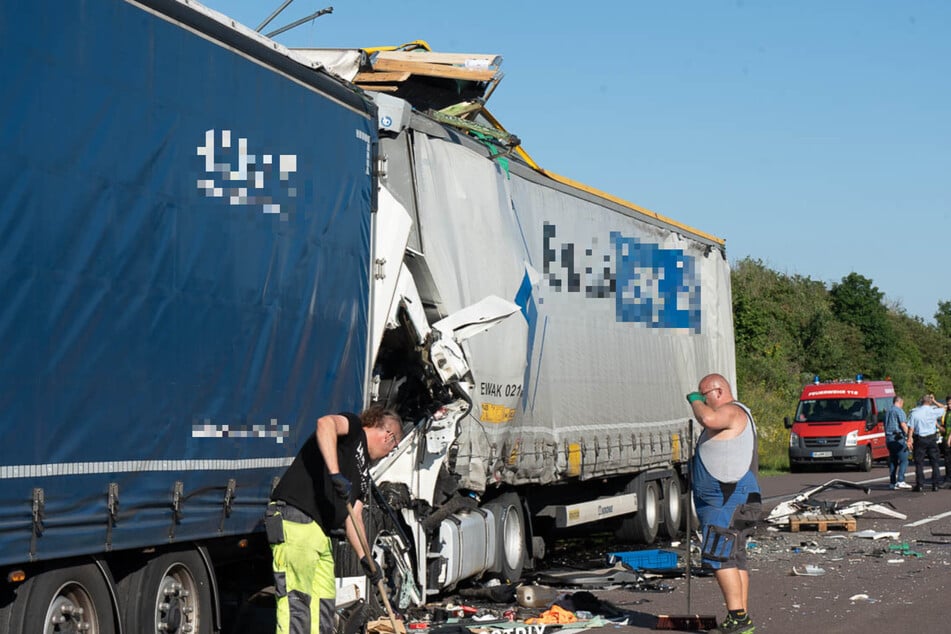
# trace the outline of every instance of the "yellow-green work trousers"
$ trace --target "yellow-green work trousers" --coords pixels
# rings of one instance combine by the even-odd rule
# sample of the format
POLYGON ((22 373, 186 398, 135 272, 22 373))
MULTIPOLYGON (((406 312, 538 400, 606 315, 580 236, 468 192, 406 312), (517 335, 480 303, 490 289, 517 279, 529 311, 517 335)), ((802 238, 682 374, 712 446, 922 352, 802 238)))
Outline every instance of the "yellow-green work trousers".
POLYGON ((318 524, 294 507, 272 502, 267 510, 268 536, 271 545, 276 595, 276 634, 332 634, 334 630, 335 590, 334 565, 331 541, 318 524), (280 518, 280 531, 276 530, 280 518))

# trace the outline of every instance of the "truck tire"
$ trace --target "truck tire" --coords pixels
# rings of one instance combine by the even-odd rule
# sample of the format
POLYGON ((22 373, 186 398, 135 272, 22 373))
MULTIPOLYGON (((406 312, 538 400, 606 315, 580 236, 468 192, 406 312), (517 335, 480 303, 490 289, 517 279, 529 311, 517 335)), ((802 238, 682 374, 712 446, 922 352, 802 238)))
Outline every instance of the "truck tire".
POLYGON ((183 550, 160 554, 129 574, 118 583, 119 599, 124 618, 125 631, 146 634, 186 634, 210 634, 213 630, 213 608, 209 575, 202 557, 195 550, 183 550))
POLYGON ((654 543, 658 534, 660 522, 660 515, 659 502, 660 496, 658 482, 654 480, 647 480, 642 476, 638 476, 631 481, 626 488, 627 491, 637 492, 638 512, 621 520, 621 524, 616 533, 618 539, 627 543, 635 543, 648 545, 654 543))
POLYGON ((113 634, 117 631, 108 582, 95 564, 90 563, 49 570, 29 579, 17 589, 17 596, 11 610, 9 631, 19 633, 83 632, 83 634, 113 634))
POLYGON ((695 532, 700 530, 700 523, 692 493, 688 491, 684 496, 684 507, 687 511, 682 514, 681 526, 685 534, 687 530, 687 523, 688 517, 690 523, 689 527, 691 532, 695 532))
POLYGON ((862 461, 858 466, 859 471, 867 472, 871 471, 873 463, 871 447, 866 447, 866 448, 862 461))
POLYGON ((684 508, 684 498, 680 479, 676 474, 663 480, 664 494, 663 500, 660 505, 662 518, 661 517, 660 534, 667 539, 676 539, 680 533, 683 520, 684 508))
POLYGON ((501 579, 510 582, 517 582, 521 577, 526 562, 526 543, 524 514, 519 496, 515 493, 510 492, 504 494, 484 506, 492 511, 496 519, 499 553, 498 551, 499 572, 501 579))

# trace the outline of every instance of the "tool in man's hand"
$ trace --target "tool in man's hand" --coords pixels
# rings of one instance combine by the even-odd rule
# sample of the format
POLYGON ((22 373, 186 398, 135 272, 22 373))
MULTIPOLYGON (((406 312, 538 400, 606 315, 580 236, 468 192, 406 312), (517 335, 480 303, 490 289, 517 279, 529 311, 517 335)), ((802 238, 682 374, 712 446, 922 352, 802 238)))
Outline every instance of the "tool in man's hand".
POLYGON ((355 512, 349 500, 346 505, 349 516, 364 552, 365 556, 361 561, 361 565, 367 567, 370 579, 377 577, 376 585, 381 597, 393 630, 394 634, 399 634, 406 631, 398 628, 396 619, 389 600, 382 575, 373 557, 366 537, 356 520, 355 512))
POLYGON ((686 583, 686 604, 687 614, 679 615, 658 615, 654 630, 674 630, 687 631, 708 630, 716 628, 717 624, 715 615, 705 615, 689 614, 691 607, 691 519, 693 514, 692 475, 692 469, 694 426, 694 419, 689 419, 688 426, 686 487, 687 493, 687 511, 685 528, 686 542, 685 567, 686 583))

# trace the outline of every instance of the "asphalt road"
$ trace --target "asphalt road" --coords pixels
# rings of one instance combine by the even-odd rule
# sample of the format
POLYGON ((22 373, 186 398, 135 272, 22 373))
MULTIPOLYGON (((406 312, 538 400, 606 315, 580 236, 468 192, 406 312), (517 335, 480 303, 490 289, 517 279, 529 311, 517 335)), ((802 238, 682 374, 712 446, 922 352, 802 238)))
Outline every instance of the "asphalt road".
MULTIPOLYGON (((869 486, 870 493, 844 487, 826 491, 815 497, 844 504, 862 500, 889 505, 908 516, 903 520, 869 511, 856 517, 858 531, 899 532, 899 538, 864 539, 842 530, 792 532, 762 528, 754 537, 755 546, 749 550, 751 566, 750 611, 759 632, 778 634, 901 631, 912 629, 927 631, 948 631, 947 598, 951 583, 951 490, 921 493, 888 490, 887 466, 876 464, 870 473, 836 472, 793 474, 760 478, 767 509, 794 495, 836 478, 869 486), (808 565, 824 570, 822 576, 798 576, 792 573, 794 567, 802 573, 808 565)), ((600 628, 588 632, 652 632, 658 614, 692 614, 715 615, 719 622, 725 615, 721 596, 712 576, 691 579, 689 610, 685 579, 666 580, 675 590, 666 594, 640 592, 623 589, 596 591, 597 597, 638 614, 632 626, 600 628)), ((915 471, 911 467, 907 480, 913 484, 915 471)))
MULTIPOLYGON (((805 490, 811 489, 837 478, 869 487, 869 493, 853 488, 833 488, 814 497, 843 505, 861 501, 883 504, 908 516, 902 520, 870 511, 856 517, 857 531, 899 532, 899 538, 864 539, 841 529, 791 531, 764 526, 756 532, 749 553, 751 568, 750 610, 758 633, 786 634, 903 631, 911 628, 929 631, 949 631, 946 601, 951 587, 951 490, 921 493, 888 490, 887 466, 876 464, 871 472, 818 472, 761 477, 766 511, 805 490), (805 571, 808 566, 823 570, 820 576, 797 576, 792 570, 805 571)), ((586 590, 594 596, 632 614, 631 623, 578 630, 594 634, 624 634, 653 631, 659 615, 701 614, 723 619, 725 612, 717 585, 710 575, 690 579, 689 597, 685 578, 657 579, 654 584, 665 586, 669 591, 646 590, 629 587, 606 588, 590 587, 561 588, 565 594, 586 590)), ((232 634, 262 634, 273 631, 273 608, 246 614, 232 634)), ((618 546, 595 536, 586 544, 567 546, 583 552, 575 558, 593 562, 604 549, 616 550, 618 546)), ((512 606, 492 605, 491 610, 500 612, 512 606)), ((914 483, 914 467, 909 470, 908 481, 914 483)), ((446 600, 462 602, 457 596, 446 600)))

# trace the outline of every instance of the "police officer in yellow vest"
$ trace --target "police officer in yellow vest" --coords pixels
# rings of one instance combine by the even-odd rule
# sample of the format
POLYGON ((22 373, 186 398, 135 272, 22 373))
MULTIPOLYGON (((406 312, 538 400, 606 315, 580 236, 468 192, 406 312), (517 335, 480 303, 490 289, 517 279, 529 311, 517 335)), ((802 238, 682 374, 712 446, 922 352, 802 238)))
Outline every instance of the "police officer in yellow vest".
MULTIPOLYGON (((347 537, 369 576, 368 553, 364 552, 356 530, 366 534, 362 518, 363 503, 370 494, 370 464, 390 452, 402 437, 401 419, 395 412, 375 407, 358 416, 351 413, 329 414, 318 419, 315 434, 306 441, 272 493, 265 520, 272 552, 277 602, 277 634, 332 634, 334 626, 335 580, 330 531, 345 526, 347 537), (348 518, 347 502, 351 502, 358 527, 348 518)), ((379 566, 370 580, 373 584, 380 578, 379 566)))

